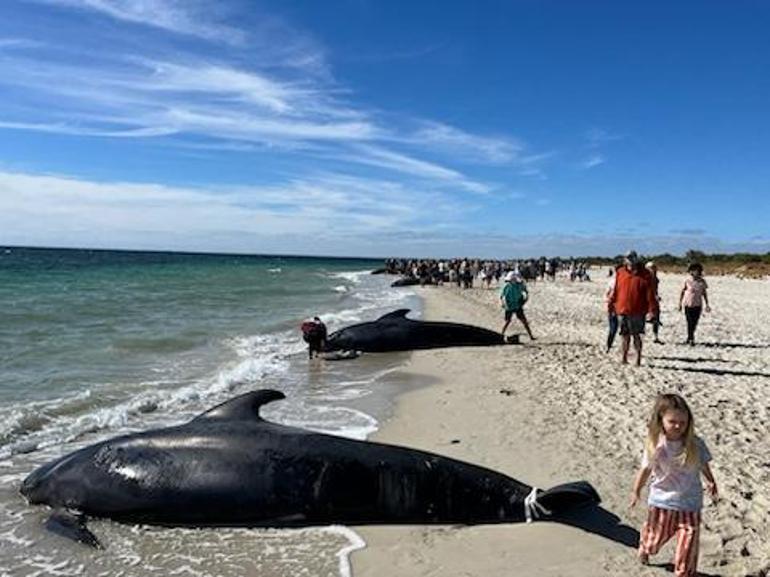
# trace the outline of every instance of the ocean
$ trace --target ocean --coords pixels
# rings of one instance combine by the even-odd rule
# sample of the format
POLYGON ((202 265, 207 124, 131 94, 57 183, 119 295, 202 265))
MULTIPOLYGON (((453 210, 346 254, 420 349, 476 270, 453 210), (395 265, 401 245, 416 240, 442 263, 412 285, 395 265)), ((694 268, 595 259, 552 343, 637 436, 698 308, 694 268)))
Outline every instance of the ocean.
POLYGON ((382 264, 376 260, 0 247, 0 576, 67 575, 150 575, 220 576, 347 575, 347 555, 364 544, 352 529, 341 527, 298 529, 185 529, 124 525, 105 520, 92 520, 88 525, 107 547, 98 552, 44 531, 46 509, 28 506, 18 492, 19 483, 34 468, 69 451, 118 434, 183 423, 216 404, 250 390, 273 387, 286 393, 286 400, 267 405, 261 413, 269 420, 362 440, 372 433, 390 408, 394 395, 409 384, 399 370, 409 358, 407 354, 365 355, 353 361, 309 361, 298 325, 307 317, 319 315, 331 331, 356 322, 370 320, 398 308, 411 308, 415 319, 421 315, 420 301, 412 289, 390 289, 390 279, 369 272, 382 264))

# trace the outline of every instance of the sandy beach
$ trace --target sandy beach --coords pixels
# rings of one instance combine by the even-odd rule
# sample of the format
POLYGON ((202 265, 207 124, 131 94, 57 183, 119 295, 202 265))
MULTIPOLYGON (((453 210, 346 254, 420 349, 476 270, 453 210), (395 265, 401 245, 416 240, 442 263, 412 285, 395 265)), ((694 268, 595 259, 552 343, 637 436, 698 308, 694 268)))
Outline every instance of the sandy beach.
MULTIPOLYGON (((770 282, 729 277, 708 278, 713 312, 702 317, 695 347, 685 346, 685 321, 675 307, 684 275, 661 274, 662 315, 661 344, 653 344, 648 330, 642 368, 619 365, 618 341, 610 354, 604 352, 606 321, 603 305, 604 277, 596 270, 594 282, 572 283, 565 279, 531 284, 527 314, 538 341, 530 342, 515 319, 509 331, 521 333, 522 346, 416 351, 406 369, 412 378, 430 384, 399 396, 394 414, 374 436, 375 440, 420 448, 489 467, 541 488, 576 479, 590 480, 602 496, 604 508, 618 516, 620 535, 639 530, 646 508, 628 509, 629 493, 641 453, 649 410, 657 392, 676 391, 686 397, 694 412, 696 431, 710 446, 721 499, 704 507, 699 570, 702 575, 765 576, 770 570, 770 444, 770 282)), ((578 528, 551 523, 482 526, 417 526, 365 527, 357 529, 368 545, 352 555, 353 573, 356 577, 427 575, 515 575, 519 576, 668 575, 673 551, 669 544, 646 568, 637 564, 634 549, 620 539, 609 539, 578 528)), ((502 323, 497 288, 464 290, 448 286, 419 289, 425 300, 425 319, 470 323, 498 330, 502 323)))

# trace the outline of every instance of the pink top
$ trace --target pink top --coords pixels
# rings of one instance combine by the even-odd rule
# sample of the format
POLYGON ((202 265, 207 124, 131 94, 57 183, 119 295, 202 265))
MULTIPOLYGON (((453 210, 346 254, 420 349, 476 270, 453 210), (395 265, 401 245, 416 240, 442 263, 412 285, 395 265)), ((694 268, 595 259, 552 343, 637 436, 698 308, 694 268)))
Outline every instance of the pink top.
POLYGON ((691 277, 686 279, 684 285, 684 293, 682 302, 685 307, 701 307, 703 303, 703 296, 706 292, 707 288, 707 282, 702 278, 695 278, 691 277))

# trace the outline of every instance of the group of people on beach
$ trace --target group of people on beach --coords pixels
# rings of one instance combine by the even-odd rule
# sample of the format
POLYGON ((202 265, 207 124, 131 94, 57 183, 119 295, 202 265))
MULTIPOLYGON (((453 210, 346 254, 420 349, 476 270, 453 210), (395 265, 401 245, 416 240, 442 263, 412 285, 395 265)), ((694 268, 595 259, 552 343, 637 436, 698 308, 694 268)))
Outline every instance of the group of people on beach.
POLYGON ((537 259, 509 260, 488 260, 464 258, 446 259, 386 259, 384 268, 380 271, 390 274, 399 274, 407 278, 419 280, 420 285, 441 285, 445 283, 455 284, 463 288, 472 288, 477 280, 484 288, 490 288, 493 281, 497 286, 507 271, 514 271, 526 281, 549 280, 554 281, 558 272, 563 271, 569 275, 570 280, 590 280, 588 273, 590 266, 586 262, 556 258, 541 257, 537 259))
MULTIPOLYGON (((647 433, 639 469, 634 480, 630 497, 630 507, 638 505, 642 488, 648 484, 647 515, 642 527, 637 553, 639 561, 644 564, 675 536, 674 573, 676 577, 694 577, 697 573, 703 489, 700 477, 704 477, 707 491, 715 502, 718 497, 717 485, 710 467, 711 454, 705 442, 695 434, 693 414, 684 398, 677 394, 668 393, 657 395, 647 426, 647 433)), ((642 339, 646 323, 651 323, 655 342, 659 344, 660 310, 659 280, 655 263, 651 261, 643 264, 634 250, 625 254, 623 264, 611 269, 605 297, 609 324, 606 349, 610 351, 617 331, 621 336, 621 361, 626 365, 632 341, 636 354, 635 365, 641 365, 642 339)), ((500 291, 500 302, 504 312, 503 337, 514 315, 522 323, 530 339, 535 340, 524 310, 529 294, 525 280, 518 267, 503 264, 490 269, 482 278, 486 279, 502 273, 504 283, 500 291)), ((702 310, 710 311, 702 265, 693 262, 688 269, 690 275, 685 281, 679 296, 678 309, 684 311, 687 322, 687 344, 695 345, 695 332, 702 310)), ((310 358, 322 354, 327 336, 326 327, 318 316, 302 324, 303 336, 308 344, 310 358)), ((471 267, 467 263, 456 266, 464 272, 471 267)))
MULTIPOLYGON (((608 320, 608 332, 605 351, 610 352, 617 332, 621 334, 621 363, 627 364, 630 345, 632 340, 636 356, 636 366, 641 365, 642 349, 642 336, 645 332, 645 323, 651 323, 655 343, 663 344, 659 337, 660 317, 660 305, 659 282, 656 265, 652 260, 643 265, 636 252, 632 250, 626 253, 623 264, 609 270, 609 278, 605 294, 608 320)), ((695 333, 702 311, 710 312, 707 293, 707 284, 703 276, 703 266, 699 263, 691 263, 688 268, 689 277, 685 281, 679 296, 678 310, 684 310, 687 323, 687 338, 685 344, 695 345, 695 333)))

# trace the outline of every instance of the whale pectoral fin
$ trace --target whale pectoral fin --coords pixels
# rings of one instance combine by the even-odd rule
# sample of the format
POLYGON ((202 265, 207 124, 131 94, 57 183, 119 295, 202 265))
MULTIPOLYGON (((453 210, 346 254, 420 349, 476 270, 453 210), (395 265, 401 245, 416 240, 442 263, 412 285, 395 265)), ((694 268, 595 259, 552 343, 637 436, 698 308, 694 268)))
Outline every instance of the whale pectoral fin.
POLYGON ((394 319, 405 318, 410 311, 410 309, 398 309, 398 310, 391 312, 380 317, 378 321, 389 319, 394 319))
POLYGON ((96 536, 87 528, 85 516, 67 511, 61 510, 55 510, 45 522, 45 528, 50 531, 57 534, 92 547, 98 549, 103 549, 102 545, 96 536))

